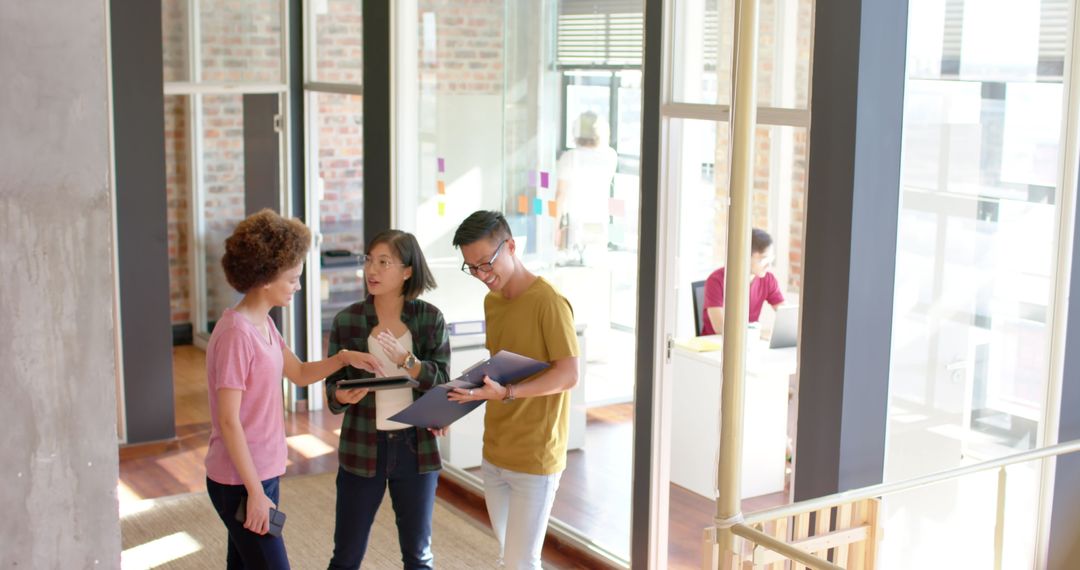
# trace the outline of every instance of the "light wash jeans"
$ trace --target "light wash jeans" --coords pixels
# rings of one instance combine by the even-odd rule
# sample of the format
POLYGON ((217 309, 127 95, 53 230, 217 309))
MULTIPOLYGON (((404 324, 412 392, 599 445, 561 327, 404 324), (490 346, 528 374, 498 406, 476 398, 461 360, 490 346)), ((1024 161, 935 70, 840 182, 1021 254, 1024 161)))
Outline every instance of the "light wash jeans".
POLYGON ((486 504, 489 516, 501 550, 500 565, 514 570, 541 569, 541 551, 551 510, 562 472, 549 475, 535 475, 502 469, 485 461, 481 464, 486 504))

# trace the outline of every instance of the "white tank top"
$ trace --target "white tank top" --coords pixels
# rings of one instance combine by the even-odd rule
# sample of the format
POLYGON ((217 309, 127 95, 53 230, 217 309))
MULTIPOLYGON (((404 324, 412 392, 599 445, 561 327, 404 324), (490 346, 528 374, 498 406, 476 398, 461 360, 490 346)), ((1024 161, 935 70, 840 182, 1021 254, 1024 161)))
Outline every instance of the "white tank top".
MULTIPOLYGON (((400 388, 396 389, 375 391, 376 403, 376 428, 383 431, 406 429, 414 426, 393 421, 386 419, 401 411, 413 403, 413 394, 411 388, 400 388)), ((369 353, 376 357, 385 372, 391 376, 408 374, 406 372, 398 368, 397 364, 389 359, 373 335, 368 338, 369 353)), ((397 339, 403 346, 412 353, 413 345, 411 331, 406 330, 405 334, 397 339)))

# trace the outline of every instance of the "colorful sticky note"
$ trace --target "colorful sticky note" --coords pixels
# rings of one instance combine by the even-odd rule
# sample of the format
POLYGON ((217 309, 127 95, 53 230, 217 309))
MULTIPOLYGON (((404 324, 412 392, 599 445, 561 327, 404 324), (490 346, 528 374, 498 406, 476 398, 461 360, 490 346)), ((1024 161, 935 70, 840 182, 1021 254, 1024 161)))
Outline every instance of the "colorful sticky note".
POLYGON ((543 215, 543 200, 540 198, 534 198, 534 215, 543 215))
POLYGON ((540 186, 543 188, 549 188, 549 173, 543 170, 540 174, 540 186))
POLYGON ((441 157, 437 158, 437 164, 438 172, 442 173, 445 172, 445 159, 441 157))
POLYGON ((537 187, 537 172, 533 170, 528 171, 528 187, 537 187))
POLYGON ((442 195, 446 193, 445 182, 441 180, 437 181, 437 190, 438 194, 442 195))
POLYGON ((445 216, 446 206, 445 202, 438 202, 438 214, 441 218, 441 216, 445 216))
POLYGON ((527 197, 524 195, 520 195, 518 198, 518 213, 522 214, 526 214, 528 212, 528 208, 527 197))
POLYGON ((557 202, 553 200, 552 201, 548 201, 548 205, 549 215, 554 218, 558 216, 557 207, 557 202))

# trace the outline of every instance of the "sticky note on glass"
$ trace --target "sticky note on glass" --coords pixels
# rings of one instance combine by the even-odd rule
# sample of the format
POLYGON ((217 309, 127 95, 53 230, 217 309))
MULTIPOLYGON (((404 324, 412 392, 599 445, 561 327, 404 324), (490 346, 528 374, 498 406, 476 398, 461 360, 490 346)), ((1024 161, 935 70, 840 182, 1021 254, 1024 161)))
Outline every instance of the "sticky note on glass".
POLYGON ((540 174, 540 186, 543 188, 549 188, 549 173, 541 171, 540 174))
POLYGON ((437 158, 437 164, 438 172, 442 173, 445 172, 445 159, 441 157, 437 158))
POLYGON ((438 205, 438 215, 441 216, 445 216, 446 205, 445 202, 439 202, 438 205))
POLYGON ((609 210, 611 215, 615 217, 625 217, 625 200, 621 199, 611 198, 609 200, 609 210))
POLYGON ((528 173, 528 187, 537 187, 537 171, 531 170, 528 173))
POLYGON ((543 215, 543 208, 544 204, 542 198, 534 198, 534 215, 543 215))
POLYGON ((446 193, 445 182, 441 180, 437 181, 437 190, 438 194, 443 195, 446 193))
POLYGON ((520 195, 518 198, 518 213, 522 214, 526 214, 528 212, 528 208, 527 197, 524 195, 520 195))
POLYGON ((553 200, 548 202, 548 209, 550 217, 557 217, 557 202, 553 200))

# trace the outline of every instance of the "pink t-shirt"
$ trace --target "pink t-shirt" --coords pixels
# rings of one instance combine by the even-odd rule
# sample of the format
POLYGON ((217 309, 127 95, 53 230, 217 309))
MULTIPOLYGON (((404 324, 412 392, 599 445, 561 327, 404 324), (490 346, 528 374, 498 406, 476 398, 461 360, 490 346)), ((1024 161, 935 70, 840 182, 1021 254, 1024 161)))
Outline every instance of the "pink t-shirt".
POLYGON ((239 415, 249 450, 260 482, 285 473, 287 451, 284 426, 283 399, 281 385, 283 374, 283 340, 269 315, 266 326, 270 332, 270 340, 242 315, 231 308, 226 309, 214 328, 206 351, 210 410, 212 429, 205 464, 208 477, 219 484, 238 485, 243 483, 223 440, 217 416, 218 390, 224 388, 243 390, 239 415))
MULTIPOLYGON (((766 301, 773 305, 777 305, 783 302, 784 298, 776 278, 771 272, 767 272, 763 277, 752 279, 749 286, 750 303, 749 308, 749 322, 758 322, 763 305, 766 301)), ((724 286, 725 268, 719 268, 710 275, 706 281, 704 289, 703 326, 702 335, 716 334, 708 315, 708 307, 724 307, 724 286)))

